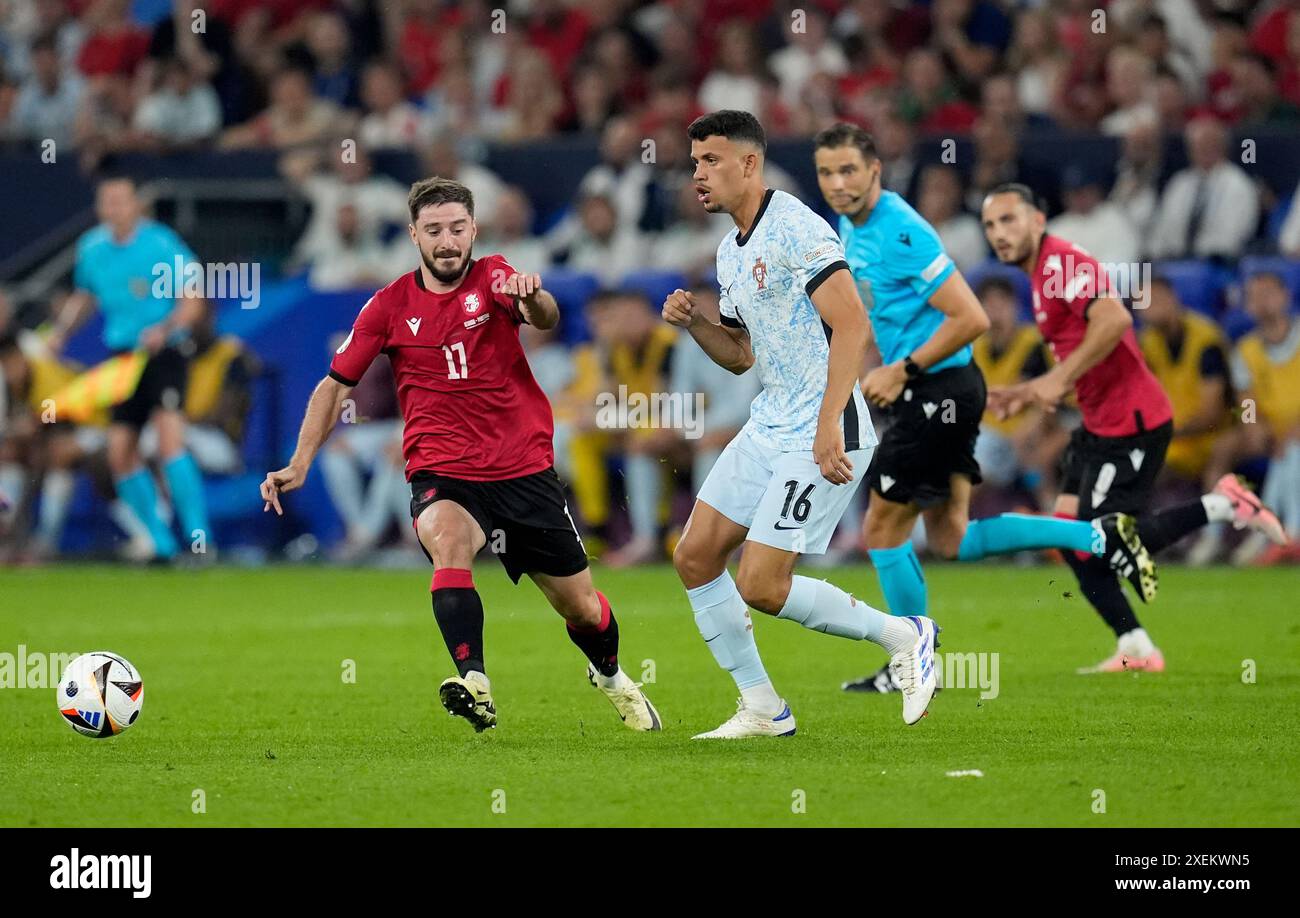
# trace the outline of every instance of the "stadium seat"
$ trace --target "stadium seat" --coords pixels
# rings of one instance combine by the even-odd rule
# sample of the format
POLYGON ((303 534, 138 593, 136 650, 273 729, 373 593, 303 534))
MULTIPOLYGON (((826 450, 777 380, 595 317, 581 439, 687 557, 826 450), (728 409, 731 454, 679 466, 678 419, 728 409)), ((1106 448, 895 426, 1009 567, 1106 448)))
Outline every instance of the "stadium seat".
POLYGON ((657 310, 662 306, 663 302, 673 290, 688 287, 688 280, 682 272, 663 270, 647 269, 630 272, 623 277, 619 286, 624 289, 634 290, 645 295, 653 307, 657 310))
POLYGON ((1210 317, 1218 318, 1221 295, 1226 284, 1225 279, 1217 269, 1207 262, 1198 260, 1162 261, 1154 265, 1154 274, 1165 278, 1170 282, 1182 303, 1187 307, 1210 317))
POLYGON ((547 273, 543 281, 544 287, 555 296, 561 312, 560 335, 565 344, 573 344, 590 339, 590 334, 585 321, 584 310, 586 303, 600 288, 599 282, 593 275, 556 268, 547 273))
POLYGON ((983 281, 992 277, 1008 280, 1014 286, 1020 306, 1020 320, 1033 323, 1031 285, 1028 277, 1023 271, 993 259, 988 259, 966 273, 967 280, 972 289, 976 290, 983 281))
POLYGON ((1300 298, 1300 260, 1287 258, 1283 256, 1251 256, 1241 259, 1239 266, 1239 275, 1242 282, 1254 274, 1267 271, 1279 274, 1286 284, 1291 295, 1293 307, 1300 298))

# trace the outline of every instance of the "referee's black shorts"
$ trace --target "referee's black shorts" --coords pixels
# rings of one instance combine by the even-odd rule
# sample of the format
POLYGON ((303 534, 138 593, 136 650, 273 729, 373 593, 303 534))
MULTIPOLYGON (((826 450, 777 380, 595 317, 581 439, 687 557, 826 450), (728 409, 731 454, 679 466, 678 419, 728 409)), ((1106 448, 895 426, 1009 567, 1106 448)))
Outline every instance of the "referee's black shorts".
POLYGON ((465 508, 478 524, 491 551, 498 556, 511 579, 517 583, 523 574, 539 573, 559 577, 575 575, 588 567, 588 557, 569 512, 560 480, 553 467, 521 477, 494 481, 474 481, 455 478, 424 470, 414 472, 410 482, 412 490, 411 513, 413 521, 431 504, 440 500, 450 500, 465 508))
POLYGON ((869 475, 869 483, 874 492, 892 502, 917 505, 926 508, 943 503, 951 496, 951 475, 965 475, 974 485, 982 481, 975 455, 975 445, 985 407, 987 391, 983 375, 975 362, 925 374, 909 382, 897 400, 885 410, 888 425, 875 452, 869 475))
POLYGON ((177 348, 167 346, 148 358, 136 389, 130 397, 112 408, 111 422, 127 424, 137 429, 143 428, 150 418, 155 408, 164 408, 170 410, 182 410, 186 392, 188 360, 177 348))

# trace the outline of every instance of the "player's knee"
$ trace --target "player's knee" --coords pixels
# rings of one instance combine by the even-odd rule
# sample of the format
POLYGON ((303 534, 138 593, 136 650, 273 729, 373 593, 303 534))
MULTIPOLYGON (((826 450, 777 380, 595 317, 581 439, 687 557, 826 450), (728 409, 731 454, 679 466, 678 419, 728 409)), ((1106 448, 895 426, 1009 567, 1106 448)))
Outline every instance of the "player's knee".
POLYGON ((688 589, 708 583, 717 577, 722 572, 713 560, 703 556, 689 538, 682 538, 675 547, 672 559, 674 567, 680 579, 688 589))
POLYGON ((931 533, 927 527, 928 547, 932 553, 945 560, 956 560, 959 555, 963 534, 962 530, 955 522, 931 533))
POLYGON ((600 603, 594 588, 572 595, 556 595, 552 604, 567 623, 580 628, 595 628, 599 626, 602 618, 600 603))
POLYGON ((417 529, 421 542, 428 548, 436 566, 441 567, 467 568, 471 565, 477 550, 473 543, 472 535, 468 527, 446 520, 422 516, 417 524, 417 529))
POLYGON ((756 572, 743 569, 739 572, 737 586, 742 598, 748 606, 770 615, 777 615, 784 606, 791 585, 789 577, 783 579, 774 576, 769 572, 756 572))

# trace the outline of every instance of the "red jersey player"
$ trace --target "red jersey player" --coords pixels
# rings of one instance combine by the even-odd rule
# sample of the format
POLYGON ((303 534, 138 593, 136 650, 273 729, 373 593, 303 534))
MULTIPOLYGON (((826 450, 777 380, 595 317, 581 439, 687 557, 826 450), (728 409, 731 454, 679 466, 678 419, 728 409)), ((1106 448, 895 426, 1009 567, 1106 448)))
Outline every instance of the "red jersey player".
POLYGON ((471 250, 477 233, 470 190, 456 181, 435 177, 413 184, 409 195, 410 235, 421 255, 420 268, 393 281, 366 302, 309 401, 293 458, 285 468, 268 473, 260 489, 268 507, 281 513, 280 494, 301 487, 313 459, 338 418, 343 401, 380 351, 391 358, 404 425, 403 450, 412 491, 411 512, 419 540, 435 569, 431 585, 434 615, 459 674, 440 685, 440 700, 449 713, 466 718, 479 732, 496 724, 496 713, 483 661, 483 609, 470 572, 474 556, 489 541, 514 583, 526 572, 567 623, 569 638, 589 657, 588 679, 605 693, 630 729, 659 730, 662 722, 651 702, 618 665, 618 626, 606 597, 594 588, 584 548, 572 520, 553 463, 551 407, 531 373, 518 335, 520 322, 547 330, 558 322, 558 305, 536 274, 519 274, 498 254, 475 260, 471 250))
POLYGON ((1164 658, 1137 620, 1112 570, 1112 564, 1131 581, 1144 602, 1156 596, 1156 571, 1150 555, 1210 521, 1228 521, 1269 532, 1282 530, 1275 516, 1234 476, 1228 475, 1200 499, 1151 513, 1145 512, 1173 430, 1171 402, 1141 356, 1129 310, 1113 293, 1105 270, 1091 255, 1068 241, 1045 233, 1045 216, 1030 188, 1016 182, 995 187, 983 201, 982 220, 988 241, 1002 262, 1015 265, 1030 275, 1036 324, 1056 359, 1053 368, 1030 381, 989 391, 989 408, 1004 419, 1034 405, 1051 413, 1073 388, 1083 420, 1074 432, 1062 458, 1061 487, 1055 510, 1058 515, 1088 520, 1114 511, 1133 516, 1121 533, 1129 559, 1110 559, 1065 552, 1086 597, 1117 635, 1117 653, 1084 672, 1164 671, 1164 658))

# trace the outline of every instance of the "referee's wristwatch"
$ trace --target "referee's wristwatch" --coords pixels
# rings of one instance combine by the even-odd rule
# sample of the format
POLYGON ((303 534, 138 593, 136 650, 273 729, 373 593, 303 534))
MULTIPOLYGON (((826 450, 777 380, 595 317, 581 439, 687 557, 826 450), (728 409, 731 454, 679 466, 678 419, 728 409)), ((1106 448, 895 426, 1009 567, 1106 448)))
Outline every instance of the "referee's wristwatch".
POLYGON ((924 371, 913 359, 909 354, 904 360, 904 366, 906 375, 909 380, 917 379, 924 371))

